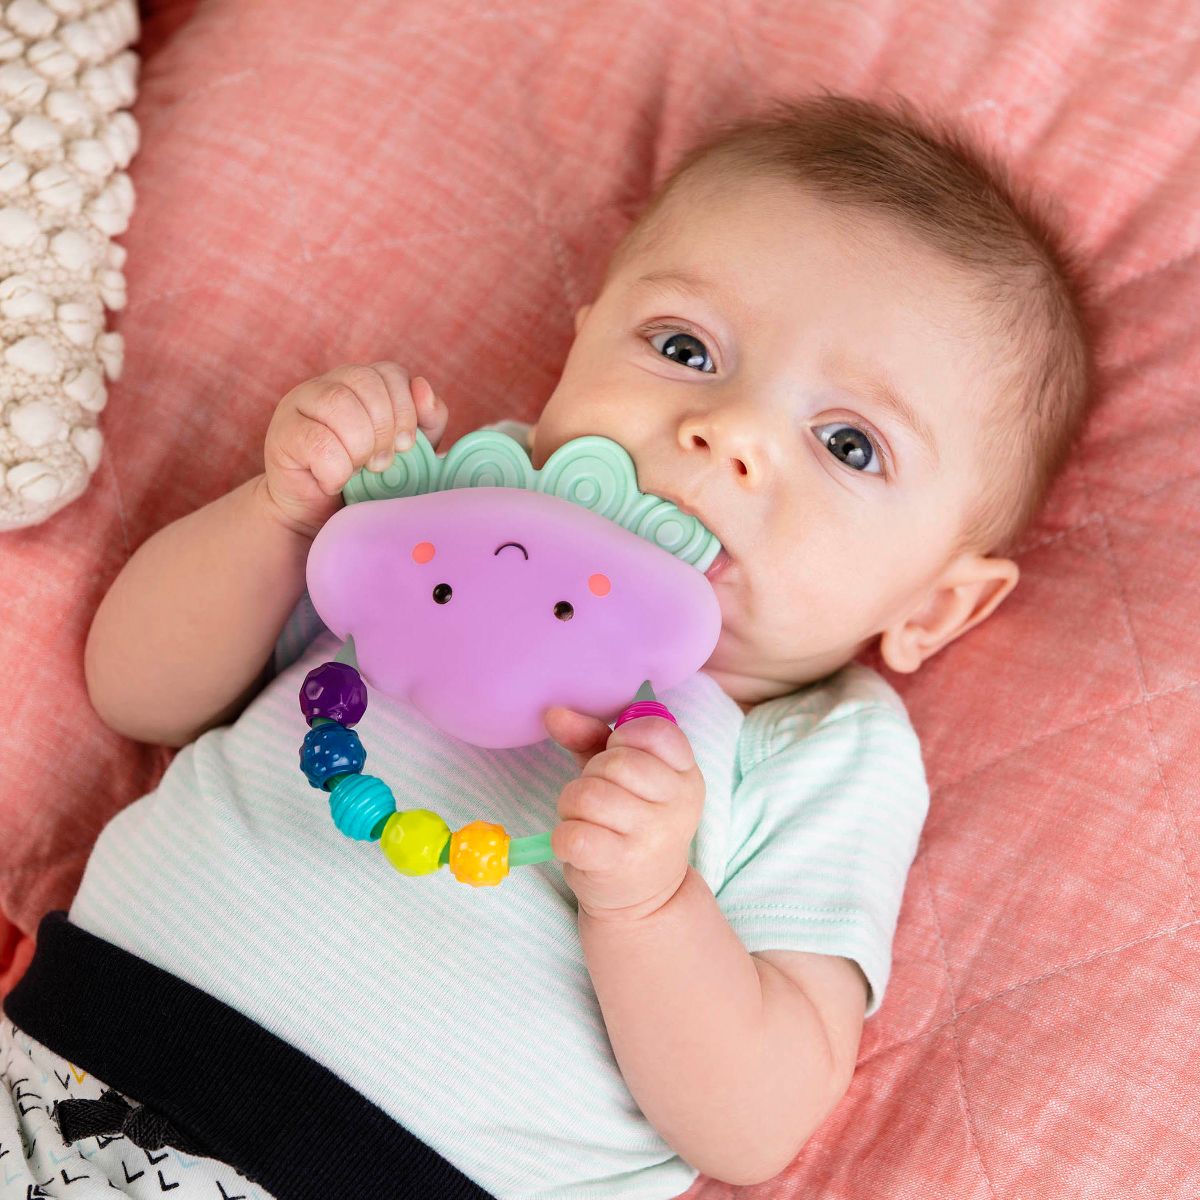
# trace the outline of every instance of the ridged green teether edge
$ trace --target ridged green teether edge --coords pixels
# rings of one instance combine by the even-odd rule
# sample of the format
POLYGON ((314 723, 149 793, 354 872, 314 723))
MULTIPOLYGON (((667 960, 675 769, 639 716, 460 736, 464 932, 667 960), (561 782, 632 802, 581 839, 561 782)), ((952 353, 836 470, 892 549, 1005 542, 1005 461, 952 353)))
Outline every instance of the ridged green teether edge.
POLYGON ((476 430, 459 439, 445 456, 438 457, 422 431, 418 430, 413 448, 394 456, 393 462, 382 473, 362 469, 347 482, 342 494, 347 505, 365 500, 397 498, 445 490, 443 479, 453 478, 452 486, 512 486, 556 495, 603 514, 704 572, 722 549, 718 540, 696 517, 680 512, 672 502, 638 490, 634 463, 626 450, 613 440, 595 434, 573 439, 557 449, 539 471, 532 468, 526 448, 512 437, 495 430, 476 430), (675 526, 685 531, 675 546, 665 546, 653 536, 656 529, 675 526), (575 489, 598 493, 590 502, 570 493, 575 489), (649 511, 657 518, 652 524, 644 524, 649 511), (473 482, 461 483, 468 475, 473 482))

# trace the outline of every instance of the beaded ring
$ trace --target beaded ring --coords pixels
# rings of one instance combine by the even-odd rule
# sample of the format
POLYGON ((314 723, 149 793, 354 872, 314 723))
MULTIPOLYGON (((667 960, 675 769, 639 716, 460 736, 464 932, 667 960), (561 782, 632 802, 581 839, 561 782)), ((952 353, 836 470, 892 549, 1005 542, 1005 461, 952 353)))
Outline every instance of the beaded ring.
MULTIPOLYGON (((506 877, 511 867, 545 862, 553 858, 550 832, 512 839, 500 824, 476 819, 453 833, 442 816, 428 809, 397 810, 392 790, 379 778, 361 773, 367 754, 353 726, 361 720, 367 708, 367 689, 355 665, 353 637, 348 638, 335 658, 308 672, 299 691, 300 708, 310 727, 299 750, 300 767, 312 787, 328 791, 331 816, 337 828, 350 839, 378 842, 387 860, 402 874, 412 876, 432 874, 446 864, 457 881, 475 886, 495 886, 506 877)), ((648 679, 614 723, 613 729, 640 716, 659 716, 678 724, 666 706, 656 700, 648 679)))

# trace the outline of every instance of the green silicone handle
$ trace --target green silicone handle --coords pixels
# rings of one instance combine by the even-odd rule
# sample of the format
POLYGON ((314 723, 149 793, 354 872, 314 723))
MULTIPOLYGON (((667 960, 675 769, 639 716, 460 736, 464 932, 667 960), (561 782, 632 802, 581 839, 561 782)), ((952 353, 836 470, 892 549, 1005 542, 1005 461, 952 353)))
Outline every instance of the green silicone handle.
POLYGON ((510 867, 535 864, 551 860, 555 857, 551 848, 551 832, 547 832, 536 835, 512 839, 509 848, 509 861, 510 867))

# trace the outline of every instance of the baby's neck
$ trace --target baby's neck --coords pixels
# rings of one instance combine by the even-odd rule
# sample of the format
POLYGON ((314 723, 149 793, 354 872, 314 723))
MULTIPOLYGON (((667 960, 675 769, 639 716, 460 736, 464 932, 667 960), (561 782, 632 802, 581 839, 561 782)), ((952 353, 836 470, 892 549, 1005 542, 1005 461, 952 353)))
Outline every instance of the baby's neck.
POLYGON ((743 714, 748 714, 762 700, 746 698, 754 693, 747 690, 748 681, 738 677, 732 677, 720 672, 716 672, 705 666, 700 672, 713 680, 730 699, 734 700, 743 714))
POLYGON ((851 654, 835 652, 798 665, 789 678, 767 678, 758 674, 736 674, 707 665, 701 670, 715 681, 725 694, 735 701, 744 714, 759 705, 804 689, 829 678, 854 660, 868 645, 864 642, 851 654))

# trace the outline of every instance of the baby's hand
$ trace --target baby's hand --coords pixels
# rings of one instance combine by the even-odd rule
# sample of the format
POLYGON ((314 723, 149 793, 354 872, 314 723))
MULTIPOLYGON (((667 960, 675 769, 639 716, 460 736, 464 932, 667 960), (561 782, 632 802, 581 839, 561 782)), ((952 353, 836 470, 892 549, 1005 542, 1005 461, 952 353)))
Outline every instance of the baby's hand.
POLYGON ((413 446, 415 428, 419 427, 436 449, 448 422, 448 410, 423 377, 409 378, 408 372, 394 362, 382 361, 368 365, 346 364, 296 386, 280 400, 266 433, 264 496, 273 513, 292 529, 312 538, 342 504, 341 489, 360 468, 381 470, 391 463, 395 453, 413 446))
POLYGON ((689 848, 701 817, 706 787, 686 735, 673 722, 654 716, 631 719, 610 733, 603 721, 557 706, 547 711, 545 725, 552 738, 574 753, 584 772, 564 788, 557 803, 561 821, 550 838, 555 855, 564 863, 564 877, 576 895, 581 909, 596 919, 637 919, 654 913, 675 894, 687 873, 689 848))

